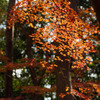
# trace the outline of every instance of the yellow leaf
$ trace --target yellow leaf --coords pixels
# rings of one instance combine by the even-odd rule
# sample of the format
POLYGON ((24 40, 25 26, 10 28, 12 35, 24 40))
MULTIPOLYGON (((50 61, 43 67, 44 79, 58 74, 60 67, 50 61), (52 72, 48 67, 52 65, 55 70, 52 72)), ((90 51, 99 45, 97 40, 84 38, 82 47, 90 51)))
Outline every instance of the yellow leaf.
POLYGON ((33 29, 33 24, 31 23, 30 24, 30 25, 33 29))
POLYGON ((37 29, 36 25, 34 28, 35 29, 37 29))
POLYGON ((66 87, 66 91, 70 90, 69 89, 69 87, 66 87))

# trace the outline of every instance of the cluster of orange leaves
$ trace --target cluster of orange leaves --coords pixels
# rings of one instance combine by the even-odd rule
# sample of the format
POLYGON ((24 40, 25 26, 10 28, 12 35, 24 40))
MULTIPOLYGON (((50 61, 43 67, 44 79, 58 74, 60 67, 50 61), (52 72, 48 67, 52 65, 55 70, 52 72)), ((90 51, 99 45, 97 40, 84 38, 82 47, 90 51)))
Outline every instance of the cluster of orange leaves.
MULTIPOLYGON (((69 94, 75 95, 86 100, 89 100, 95 97, 94 92, 98 91, 98 95, 97 93, 98 97, 100 94, 100 90, 97 89, 100 89, 100 85, 95 84, 97 83, 90 82, 84 83, 80 82, 76 82, 73 84, 74 88, 75 88, 77 89, 72 89, 71 93, 68 92, 69 87, 66 87, 66 94, 62 93, 61 92, 59 96, 62 98, 64 98, 64 95, 65 97, 68 93, 69 94)), ((45 88, 38 86, 25 86, 21 88, 23 89, 22 93, 33 93, 45 95, 46 91, 47 92, 50 94, 52 92, 56 92, 56 87, 54 84, 51 89, 45 88)))
POLYGON ((69 87, 66 87, 66 94, 61 93, 59 96, 62 98, 67 95, 66 94, 72 94, 72 95, 75 95, 86 100, 90 100, 95 97, 94 92, 97 92, 98 94, 97 95, 100 96, 100 85, 97 84, 92 82, 82 83, 82 82, 75 82, 73 85, 74 86, 74 88, 76 88, 76 89, 72 89, 71 93, 68 92, 69 87), (78 90, 80 90, 78 91, 78 90), (98 91, 98 92, 97 91, 98 91))
POLYGON ((21 68, 30 67, 28 68, 40 67, 42 71, 43 68, 41 66, 43 65, 41 63, 36 61, 35 59, 29 60, 28 58, 24 58, 20 59, 20 63, 16 63, 8 62, 9 61, 8 57, 2 56, 0 54, 0 57, 2 57, 2 59, 0 59, 2 62, 5 62, 5 65, 2 65, 0 68, 0 72, 6 72, 8 70, 21 69, 21 68))
MULTIPOLYGON (((8 23, 9 24, 8 28, 11 28, 12 24, 18 22, 21 24, 25 24, 29 27, 33 28, 34 29, 32 30, 37 29, 37 32, 30 35, 32 38, 34 42, 33 44, 39 43, 37 44, 43 45, 40 47, 38 46, 36 47, 38 50, 41 49, 45 52, 50 52, 52 51, 55 56, 57 51, 64 57, 68 55, 69 56, 76 60, 74 61, 73 62, 72 69, 85 69, 83 68, 87 65, 86 64, 91 62, 91 57, 89 56, 89 52, 95 52, 93 42, 91 36, 98 32, 99 33, 98 29, 99 28, 94 25, 89 24, 80 19, 76 12, 72 9, 71 9, 69 5, 70 3, 66 1, 67 2, 56 2, 56 0, 45 0, 47 1, 41 0, 21 0, 23 1, 19 1, 13 8, 13 9, 10 14, 11 17, 9 18, 8 23), (35 21, 38 24, 39 22, 48 23, 44 28, 39 28, 38 25, 33 25, 35 21), (45 42, 45 43, 43 42, 44 40, 45 42)), ((49 62, 43 61, 39 62, 41 63, 43 68, 45 67, 49 69, 53 69, 53 67, 57 67, 57 65, 53 64, 48 67, 46 67, 46 64, 49 62)), ((63 59, 58 56, 52 59, 54 60, 58 60, 62 62, 67 61, 65 60, 69 61, 69 59, 63 59)), ((81 95, 82 98, 88 98, 83 95, 76 92, 75 90, 73 94, 77 93, 77 96, 81 95)), ((79 90, 83 93, 85 92, 86 94, 87 89, 82 90, 79 86, 79 90)), ((96 92, 100 91, 99 90, 98 88, 94 88, 98 90, 96 92)), ((61 96, 62 96, 64 97, 65 96, 61 94, 61 96)), ((88 70, 89 70, 88 66, 87 69, 88 70)))

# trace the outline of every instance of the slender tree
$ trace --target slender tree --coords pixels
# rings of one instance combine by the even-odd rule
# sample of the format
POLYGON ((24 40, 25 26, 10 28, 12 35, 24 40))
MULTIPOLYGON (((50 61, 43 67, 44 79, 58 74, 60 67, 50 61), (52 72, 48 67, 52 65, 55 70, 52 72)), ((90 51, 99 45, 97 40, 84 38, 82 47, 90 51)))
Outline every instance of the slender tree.
MULTIPOLYGON (((12 28, 9 29, 8 24, 7 22, 7 24, 6 27, 7 25, 6 30, 6 55, 9 59, 9 63, 13 62, 13 43, 14 29, 14 24, 13 22, 12 28)), ((12 78, 13 80, 12 73, 12 69, 11 71, 9 66, 7 70, 5 73, 5 96, 6 98, 11 97, 12 97, 13 88, 12 83, 12 78)), ((9 15, 12 8, 15 4, 15 0, 9 0, 8 12, 7 16, 7 20, 9 20, 9 15)))
MULTIPOLYGON (((34 33, 34 29, 30 27, 29 30, 29 34, 27 32, 26 37, 27 51, 27 52, 28 57, 30 64, 33 58, 33 54, 34 55, 32 52, 32 39, 29 35, 32 35, 30 34, 34 33)), ((39 83, 38 83, 36 78, 37 74, 36 76, 36 72, 35 68, 34 68, 30 65, 28 69, 30 70, 31 77, 33 85, 35 86, 39 86, 41 84, 39 83)), ((40 96, 34 93, 32 96, 32 100, 34 99, 35 100, 39 100, 40 98, 40 96)))

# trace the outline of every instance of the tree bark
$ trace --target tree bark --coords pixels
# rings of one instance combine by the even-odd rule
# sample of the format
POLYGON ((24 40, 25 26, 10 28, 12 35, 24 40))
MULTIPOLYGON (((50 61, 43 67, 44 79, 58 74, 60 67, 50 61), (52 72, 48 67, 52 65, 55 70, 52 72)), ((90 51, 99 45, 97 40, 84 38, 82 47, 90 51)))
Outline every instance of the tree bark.
POLYGON ((96 16, 99 23, 99 27, 100 25, 100 10, 99 12, 100 8, 100 0, 90 0, 93 6, 95 13, 96 11, 96 16))
MULTIPOLYGON (((11 29, 10 30, 7 26, 6 33, 6 55, 9 59, 9 62, 13 62, 13 43, 14 29, 14 24, 13 24, 11 29)), ((13 88, 12 81, 12 70, 11 70, 8 68, 5 74, 5 97, 7 98, 12 97, 13 88)), ((7 21, 9 18, 9 14, 11 10, 11 9, 15 4, 15 0, 9 0, 8 12, 7 17, 7 21)), ((8 24, 7 25, 8 27, 8 24)))
POLYGON ((59 66, 56 68, 56 80, 57 92, 56 90, 57 96, 57 100, 73 100, 73 98, 71 94, 67 95, 69 94, 65 94, 67 93, 66 88, 68 87, 69 88, 68 92, 71 93, 72 87, 71 80, 70 65, 70 57, 67 56, 66 58, 62 57, 60 56, 62 55, 57 54, 59 55, 61 59, 63 59, 64 62, 58 61, 54 62, 59 66), (66 96, 63 97, 62 99, 59 95, 61 94, 61 93, 66 96), (65 61, 64 59, 69 59, 69 61, 65 61))
MULTIPOLYGON (((31 28, 28 30, 30 30, 29 34, 26 35, 26 39, 27 43, 26 41, 27 45, 27 53, 29 61, 31 61, 33 56, 32 49, 32 38, 28 35, 31 35, 34 31, 33 30, 35 29, 31 28)), ((31 65, 30 64, 30 68, 29 68, 31 76, 32 82, 34 86, 37 86, 41 83, 38 83, 36 79, 35 80, 36 76, 36 72, 34 68, 33 69, 31 65)), ((32 93, 32 98, 30 99, 34 100, 32 99, 36 100, 40 100, 40 96, 34 93, 33 95, 32 93)))
MULTIPOLYGON (((68 55, 65 57, 61 56, 59 52, 57 51, 56 57, 57 56, 59 56, 63 61, 64 62, 59 61, 55 61, 56 65, 58 65, 58 67, 56 69, 56 85, 57 89, 56 94, 57 100, 74 100, 74 98, 71 94, 72 88, 71 78, 70 65, 70 57, 68 55), (60 96, 61 92, 64 96, 62 99, 60 96), (66 90, 67 86, 69 88, 67 92, 66 90), (65 61, 65 59, 69 59, 69 61, 65 61), (67 94, 68 91, 69 94, 67 94)), ((74 9, 75 11, 79 11, 77 9, 78 0, 67 0, 71 2, 71 3, 70 7, 74 9)), ((54 45, 56 45, 57 46, 56 42, 54 45)))

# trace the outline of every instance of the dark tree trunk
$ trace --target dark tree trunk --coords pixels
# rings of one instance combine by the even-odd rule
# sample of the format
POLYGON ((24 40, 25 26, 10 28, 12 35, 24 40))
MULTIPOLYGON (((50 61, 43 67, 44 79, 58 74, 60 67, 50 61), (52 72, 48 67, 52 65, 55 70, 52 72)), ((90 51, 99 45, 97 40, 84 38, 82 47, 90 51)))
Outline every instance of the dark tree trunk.
MULTIPOLYGON (((31 33, 26 35, 27 47, 27 53, 29 61, 31 61, 33 56, 32 49, 32 38, 28 35, 31 35, 34 31, 33 30, 35 29, 31 28, 29 30, 31 31, 28 33, 31 33)), ((36 76, 36 72, 34 68, 33 69, 31 65, 29 69, 30 71, 31 77, 33 85, 36 86, 40 85, 40 83, 38 83, 36 79, 35 80, 36 76)), ((33 94, 31 99, 34 100, 40 100, 40 96, 41 95, 33 94)))
MULTIPOLYGON (((61 56, 59 52, 57 51, 56 57, 57 56, 59 56, 63 61, 64 62, 58 61, 54 62, 59 66, 56 68, 56 85, 57 89, 56 94, 57 92, 56 97, 57 95, 57 100, 74 100, 74 98, 71 94, 72 87, 71 79, 70 64, 70 57, 68 56, 65 57, 61 56), (62 99, 60 96, 59 96, 61 93, 65 95, 62 99), (66 92, 66 87, 69 87, 69 90, 67 91, 66 92), (65 61, 65 59, 69 59, 69 61, 65 61), (66 94, 68 91, 70 94, 66 94)), ((75 11, 79 11, 77 9, 78 0, 67 0, 71 2, 71 3, 70 7, 74 9, 75 11)), ((57 46, 56 42, 54 45, 56 45, 57 46)))
MULTIPOLYGON (((9 62, 12 62, 13 60, 13 42, 14 28, 14 24, 13 24, 11 29, 10 30, 7 26, 6 33, 6 55, 9 59, 9 62)), ((12 97, 13 88, 12 81, 12 70, 11 70, 8 68, 5 74, 5 97, 7 98, 12 97)), ((11 12, 11 8, 15 5, 15 0, 9 0, 8 12, 7 19, 8 21, 10 10, 11 12)), ((8 24, 7 25, 8 27, 8 24)))
POLYGON ((100 25, 100 10, 99 12, 100 8, 100 0, 90 0, 93 6, 95 13, 96 11, 96 16, 99 23, 99 27, 100 25))
POLYGON ((66 58, 62 57, 60 56, 62 55, 58 55, 61 57, 59 58, 62 58, 64 62, 58 61, 56 61, 56 63, 58 66, 56 69, 56 79, 57 93, 57 100, 73 100, 73 98, 71 94, 69 95, 65 94, 67 93, 66 88, 66 87, 70 87, 69 88, 68 92, 70 93, 72 88, 71 81, 70 67, 70 61, 65 61, 64 59, 69 59, 70 60, 70 57, 67 56, 66 58), (62 92, 65 96, 62 98, 59 96, 62 92))
MULTIPOLYGON (((32 49, 32 38, 28 36, 31 35, 34 29, 32 28, 28 29, 30 30, 30 34, 26 34, 26 38, 27 50, 28 59, 31 61, 33 56, 32 49)), ((34 81, 36 77, 36 74, 34 68, 33 69, 31 65, 29 69, 30 69, 30 72, 33 84, 35 84, 36 81, 34 81)))

